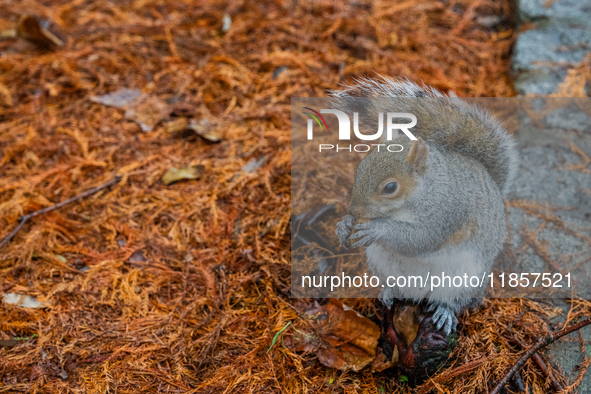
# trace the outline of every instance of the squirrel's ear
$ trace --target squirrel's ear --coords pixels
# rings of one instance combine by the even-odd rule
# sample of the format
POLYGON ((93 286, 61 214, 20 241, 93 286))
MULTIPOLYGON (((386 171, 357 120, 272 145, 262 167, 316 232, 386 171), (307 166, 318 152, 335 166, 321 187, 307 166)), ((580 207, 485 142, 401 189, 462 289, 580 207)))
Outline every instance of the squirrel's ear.
POLYGON ((407 155, 407 160, 413 169, 413 170, 418 172, 423 173, 426 168, 426 163, 428 155, 428 150, 427 146, 422 138, 418 136, 418 139, 414 143, 410 151, 407 155))

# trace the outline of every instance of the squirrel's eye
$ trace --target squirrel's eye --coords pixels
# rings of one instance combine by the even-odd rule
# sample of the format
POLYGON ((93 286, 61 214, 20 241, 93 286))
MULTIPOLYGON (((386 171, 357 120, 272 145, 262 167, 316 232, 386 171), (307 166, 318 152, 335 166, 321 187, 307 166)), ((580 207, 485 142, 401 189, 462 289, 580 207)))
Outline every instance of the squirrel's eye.
POLYGON ((396 192, 398 188, 398 183, 396 182, 389 182, 384 188, 382 191, 382 194, 392 194, 396 192))

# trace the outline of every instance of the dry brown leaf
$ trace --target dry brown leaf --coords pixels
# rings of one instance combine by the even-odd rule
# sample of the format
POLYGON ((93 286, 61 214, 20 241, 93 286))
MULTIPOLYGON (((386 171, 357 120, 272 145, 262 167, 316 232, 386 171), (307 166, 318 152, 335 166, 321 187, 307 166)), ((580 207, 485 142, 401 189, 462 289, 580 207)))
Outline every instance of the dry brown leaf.
POLYGON ((304 333, 298 330, 286 340, 286 344, 296 351, 316 351, 319 361, 326 366, 344 371, 349 370, 358 371, 372 362, 376 356, 377 342, 380 335, 380 329, 375 323, 343 304, 338 299, 330 299, 326 305, 322 306, 318 305, 311 313, 315 315, 313 326, 315 333, 304 333))
POLYGON ((394 314, 393 323, 395 329, 403 338, 408 347, 415 339, 418 333, 419 325, 416 317, 420 312, 420 307, 417 305, 411 305, 405 304, 394 314))
POLYGON ((371 370, 375 372, 380 372, 384 370, 394 366, 398 361, 398 356, 399 354, 397 349, 395 346, 393 356, 389 359, 383 352, 381 348, 378 348, 378 353, 376 357, 371 364, 371 370))
POLYGON ((158 98, 142 93, 141 90, 124 88, 104 95, 90 97, 91 101, 116 108, 125 109, 125 118, 136 122, 144 132, 152 131, 157 124, 170 115, 171 110, 168 105, 158 98))
POLYGON ((170 112, 168 105, 156 97, 147 95, 141 95, 135 103, 133 107, 127 109, 125 113, 126 118, 134 121, 140 125, 142 131, 147 132, 152 131, 157 124, 164 119, 169 116, 170 112))
POLYGON ((145 258, 143 250, 137 250, 139 251, 135 251, 131 256, 130 255, 129 262, 134 263, 142 263, 147 261, 146 256, 145 258))
POLYGON ((201 177, 202 170, 202 166, 193 166, 179 169, 173 167, 166 171, 166 172, 162 177, 162 182, 166 185, 182 180, 191 179, 195 180, 201 177))
POLYGON ((36 17, 29 15, 23 15, 18 22, 16 30, 16 34, 20 37, 40 47, 46 48, 53 46, 63 46, 63 41, 45 27, 43 23, 39 21, 36 17))
POLYGON ((25 308, 45 308, 50 306, 47 302, 38 300, 34 297, 28 295, 24 295, 11 293, 4 293, 3 298, 3 302, 6 304, 10 304, 25 308))
POLYGON ((221 122, 211 120, 204 118, 198 121, 194 120, 190 120, 189 128, 194 131, 200 136, 205 139, 212 142, 219 142, 223 137, 221 126, 221 122))
POLYGON ((16 29, 8 29, 4 30, 1 30, 0 33, 0 37, 1 39, 6 38, 10 38, 17 37, 17 34, 16 29))
POLYGON ((167 132, 171 133, 175 133, 183 131, 188 129, 189 127, 189 122, 187 118, 177 118, 166 123, 166 128, 167 132))

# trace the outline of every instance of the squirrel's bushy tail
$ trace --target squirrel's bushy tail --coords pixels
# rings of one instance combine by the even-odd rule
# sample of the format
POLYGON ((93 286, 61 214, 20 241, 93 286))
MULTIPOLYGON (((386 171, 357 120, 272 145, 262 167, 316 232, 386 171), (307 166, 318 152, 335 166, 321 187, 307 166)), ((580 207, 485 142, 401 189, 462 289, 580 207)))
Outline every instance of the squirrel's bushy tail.
POLYGON ((355 85, 348 86, 343 90, 331 91, 330 100, 332 107, 350 114, 356 111, 359 115, 359 127, 362 132, 374 133, 378 126, 378 113, 397 112, 411 113, 418 118, 417 125, 410 130, 414 135, 445 150, 453 150, 472 157, 482 163, 497 184, 503 195, 507 193, 514 179, 517 168, 517 151, 514 139, 500 123, 488 112, 455 96, 448 96, 430 87, 418 85, 407 80, 395 80, 387 78, 375 79, 364 78, 357 80, 355 85), (359 100, 362 98, 371 98, 371 100, 359 100))

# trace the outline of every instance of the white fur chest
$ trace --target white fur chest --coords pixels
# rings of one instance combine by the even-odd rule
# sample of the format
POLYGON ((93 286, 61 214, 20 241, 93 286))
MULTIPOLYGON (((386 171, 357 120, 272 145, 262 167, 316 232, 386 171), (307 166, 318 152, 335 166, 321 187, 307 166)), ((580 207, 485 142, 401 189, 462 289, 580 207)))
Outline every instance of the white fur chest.
POLYGON ((368 265, 374 275, 380 277, 380 282, 384 284, 389 276, 396 277, 402 276, 406 277, 406 282, 410 283, 409 276, 421 276, 424 284, 422 288, 418 286, 395 287, 391 288, 384 287, 382 297, 419 299, 424 298, 443 298, 472 297, 471 293, 481 290, 463 286, 458 287, 450 286, 435 288, 431 293, 431 279, 426 278, 445 275, 450 277, 461 276, 463 281, 466 274, 468 278, 475 276, 482 278, 483 273, 489 268, 476 251, 466 247, 465 245, 448 247, 428 255, 419 257, 409 257, 397 254, 389 249, 375 243, 366 248, 366 254, 368 265))

